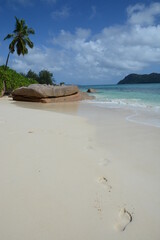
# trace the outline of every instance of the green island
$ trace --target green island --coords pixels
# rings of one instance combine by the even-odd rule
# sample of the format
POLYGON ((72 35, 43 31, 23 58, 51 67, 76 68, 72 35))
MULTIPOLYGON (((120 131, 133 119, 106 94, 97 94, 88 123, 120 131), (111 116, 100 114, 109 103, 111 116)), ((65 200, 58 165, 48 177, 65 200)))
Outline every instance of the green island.
POLYGON ((153 73, 149 74, 131 74, 127 75, 124 79, 118 82, 117 84, 139 84, 160 83, 160 74, 156 73, 153 73))

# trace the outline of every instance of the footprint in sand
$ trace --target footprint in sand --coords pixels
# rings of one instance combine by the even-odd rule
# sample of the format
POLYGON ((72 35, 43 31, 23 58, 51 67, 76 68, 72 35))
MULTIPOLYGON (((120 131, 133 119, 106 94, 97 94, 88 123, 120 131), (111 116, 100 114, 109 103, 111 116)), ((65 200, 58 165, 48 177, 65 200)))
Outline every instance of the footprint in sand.
POLYGON ((124 208, 122 208, 119 213, 119 216, 117 222, 114 227, 116 229, 114 230, 120 231, 124 231, 129 223, 132 221, 132 215, 124 208))
POLYGON ((111 192, 112 186, 108 184, 108 179, 107 178, 102 176, 103 177, 99 177, 98 179, 98 183, 103 184, 104 187, 107 187, 109 192, 111 192))
POLYGON ((97 200, 96 198, 94 206, 96 208, 99 214, 103 213, 102 212, 102 206, 100 205, 102 205, 100 200, 97 196, 97 200))

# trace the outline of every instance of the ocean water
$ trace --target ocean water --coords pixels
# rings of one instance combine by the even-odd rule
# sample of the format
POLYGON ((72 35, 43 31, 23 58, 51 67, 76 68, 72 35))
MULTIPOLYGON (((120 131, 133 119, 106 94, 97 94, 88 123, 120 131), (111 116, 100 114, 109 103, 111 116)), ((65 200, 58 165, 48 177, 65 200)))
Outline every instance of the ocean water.
POLYGON ((157 127, 160 127, 160 84, 127 84, 123 85, 96 85, 80 86, 81 91, 87 91, 88 88, 94 88, 97 92, 91 95, 95 95, 95 99, 87 102, 95 105, 99 107, 108 108, 121 108, 130 109, 133 111, 133 115, 126 117, 128 121, 138 122, 142 124, 149 125, 157 127))

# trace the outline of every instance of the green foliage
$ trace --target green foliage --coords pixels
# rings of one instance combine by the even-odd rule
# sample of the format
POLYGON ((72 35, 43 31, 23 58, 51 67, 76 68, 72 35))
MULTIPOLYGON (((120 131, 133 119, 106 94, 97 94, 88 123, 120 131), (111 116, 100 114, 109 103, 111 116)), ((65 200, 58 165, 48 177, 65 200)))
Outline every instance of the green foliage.
POLYGON ((6 71, 4 66, 0 66, 0 94, 3 88, 3 82, 6 81, 6 92, 10 93, 15 89, 23 86, 27 86, 34 83, 37 83, 37 81, 32 79, 27 78, 23 76, 15 71, 9 68, 6 69, 6 71))
POLYGON ((8 34, 4 39, 4 40, 12 38, 13 39, 9 46, 9 49, 12 54, 15 50, 16 47, 17 54, 20 55, 22 54, 23 55, 27 54, 28 52, 27 46, 30 46, 28 47, 33 48, 33 43, 29 38, 28 36, 35 33, 33 29, 28 27, 26 24, 24 19, 19 19, 16 17, 15 16, 16 21, 15 28, 12 34, 8 34))
POLYGON ((50 72, 46 70, 43 70, 39 72, 39 78, 36 80, 41 84, 48 84, 52 85, 54 81, 53 76, 54 75, 50 72))
POLYGON ((3 89, 3 80, 2 82, 0 78, 0 95, 1 97, 1 93, 3 89))
POLYGON ((53 84, 55 81, 52 73, 46 70, 43 70, 38 73, 40 74, 38 74, 31 70, 30 69, 26 75, 27 78, 30 78, 36 80, 38 83, 43 84, 48 84, 53 85, 53 84))
POLYGON ((30 69, 26 75, 27 78, 30 78, 38 81, 39 76, 34 72, 31 70, 30 69))
POLYGON ((26 75, 23 73, 18 73, 15 71, 7 67, 7 69, 5 69, 5 66, 0 66, 0 96, 3 89, 3 82, 6 81, 6 93, 11 93, 13 90, 22 86, 27 86, 31 84, 37 83, 44 84, 48 84, 52 85, 55 81, 52 73, 46 70, 43 70, 38 73, 40 74, 37 74, 31 70, 30 69, 26 75))
POLYGON ((13 54, 15 51, 15 49, 18 55, 23 55, 28 54, 28 48, 26 47, 33 48, 34 45, 32 41, 30 40, 29 35, 35 33, 33 29, 28 27, 26 24, 24 19, 19 19, 16 17, 15 16, 16 21, 15 28, 13 32, 13 33, 7 35, 3 40, 12 39, 11 43, 9 45, 9 53, 7 57, 6 63, 6 67, 7 67, 10 54, 11 53, 13 54))

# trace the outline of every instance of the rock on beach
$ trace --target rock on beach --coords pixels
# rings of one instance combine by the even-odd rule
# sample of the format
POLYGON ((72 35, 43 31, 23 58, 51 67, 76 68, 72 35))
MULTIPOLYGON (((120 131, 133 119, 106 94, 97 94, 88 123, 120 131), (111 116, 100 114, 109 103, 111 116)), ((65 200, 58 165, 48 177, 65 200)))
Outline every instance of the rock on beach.
POLYGON ((97 91, 95 89, 91 88, 90 88, 86 91, 89 93, 95 93, 97 91))
POLYGON ((17 89, 13 91, 12 96, 13 96, 13 100, 21 101, 40 102, 46 103, 53 102, 75 101, 77 101, 87 99, 92 99, 88 94, 80 92, 77 86, 72 85, 68 86, 57 86, 41 84, 32 84, 27 87, 22 87, 17 89))

